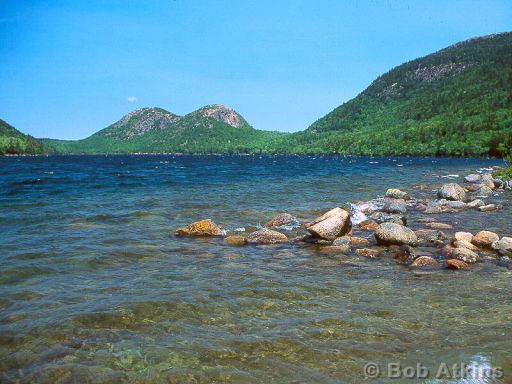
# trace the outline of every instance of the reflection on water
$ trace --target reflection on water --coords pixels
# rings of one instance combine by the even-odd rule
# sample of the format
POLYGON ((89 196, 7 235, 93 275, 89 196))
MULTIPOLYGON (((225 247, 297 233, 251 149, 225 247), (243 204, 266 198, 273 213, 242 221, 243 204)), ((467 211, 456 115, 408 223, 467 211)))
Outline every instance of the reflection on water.
MULTIPOLYGON (((415 196, 430 196, 437 185, 480 168, 497 164, 488 160, 388 158, 205 156, 72 156, 68 157, 0 158, 0 371, 0 382, 101 382, 188 383, 221 382, 239 383, 256 382, 352 383, 364 381, 363 367, 368 361, 383 365, 397 361, 406 366, 420 362, 435 371, 441 362, 504 368, 505 380, 476 382, 505 382, 512 373, 512 288, 511 271, 492 262, 481 263, 468 271, 412 271, 387 258, 372 260, 351 256, 333 257, 319 252, 314 246, 296 245, 229 247, 219 239, 182 239, 171 236, 174 228, 208 216, 232 231, 254 229, 282 210, 305 220, 328 208, 382 195, 388 187, 404 187, 415 196), (413 189, 418 184, 429 184, 428 188, 413 189)), ((510 194, 493 198, 506 206, 498 213, 464 212, 443 217, 442 221, 474 232, 484 228, 511 236, 510 194)), ((468 383, 476 381, 437 381, 432 378, 430 383, 468 383)), ((300 228, 286 228, 290 236, 302 233, 300 228)), ((418 225, 411 214, 411 227, 418 225)))

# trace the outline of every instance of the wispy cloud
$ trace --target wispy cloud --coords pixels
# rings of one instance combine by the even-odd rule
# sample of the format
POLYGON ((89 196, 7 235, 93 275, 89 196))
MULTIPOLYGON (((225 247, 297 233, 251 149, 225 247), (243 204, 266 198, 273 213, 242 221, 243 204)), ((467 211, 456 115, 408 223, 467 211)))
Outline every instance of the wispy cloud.
POLYGON ((127 98, 128 102, 133 103, 136 101, 137 101, 137 97, 135 96, 130 96, 127 98))

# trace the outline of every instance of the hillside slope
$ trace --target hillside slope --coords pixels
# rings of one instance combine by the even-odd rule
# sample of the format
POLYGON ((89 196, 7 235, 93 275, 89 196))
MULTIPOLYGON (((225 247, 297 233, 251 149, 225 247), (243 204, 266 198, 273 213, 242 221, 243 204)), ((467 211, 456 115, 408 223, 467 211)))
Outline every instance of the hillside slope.
POLYGON ((40 154, 44 152, 41 142, 28 135, 26 135, 16 129, 5 121, 0 119, 0 155, 11 154, 40 154))
POLYGON ((275 150, 282 151, 290 148, 294 152, 313 152, 373 155, 385 154, 457 155, 475 156, 500 155, 504 148, 512 146, 512 33, 504 33, 471 39, 454 45, 427 56, 401 65, 376 79, 370 86, 355 98, 345 103, 314 123, 305 131, 292 135, 275 150))
POLYGON ((243 117, 233 110, 221 105, 210 105, 183 116, 179 116, 159 108, 144 108, 130 113, 117 122, 85 139, 76 141, 65 141, 45 139, 44 142, 49 151, 61 153, 169 153, 173 152, 192 153, 232 153, 267 152, 274 140, 283 135, 275 132, 260 131, 251 127, 243 117))

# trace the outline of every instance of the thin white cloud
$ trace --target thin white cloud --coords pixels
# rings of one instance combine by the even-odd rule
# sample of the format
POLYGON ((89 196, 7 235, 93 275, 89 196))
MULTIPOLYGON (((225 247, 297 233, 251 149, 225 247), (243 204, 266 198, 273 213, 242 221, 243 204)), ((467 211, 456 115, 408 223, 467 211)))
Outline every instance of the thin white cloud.
POLYGON ((130 96, 127 98, 128 102, 132 103, 136 101, 137 101, 137 97, 135 96, 130 96))

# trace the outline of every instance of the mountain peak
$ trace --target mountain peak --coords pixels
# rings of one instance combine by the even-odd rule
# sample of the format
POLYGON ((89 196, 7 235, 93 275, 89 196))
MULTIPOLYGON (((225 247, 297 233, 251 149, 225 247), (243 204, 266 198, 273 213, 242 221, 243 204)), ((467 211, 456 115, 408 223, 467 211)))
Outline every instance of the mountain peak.
POLYGON ((181 118, 177 115, 158 107, 146 107, 131 112, 124 116, 110 127, 107 134, 113 136, 121 136, 126 139, 128 139, 144 135, 146 133, 154 129, 162 129, 175 122, 181 118))
POLYGON ((248 126, 247 121, 238 113, 234 110, 230 108, 220 104, 212 104, 204 107, 198 110, 202 117, 210 117, 216 120, 227 124, 235 128, 240 128, 248 126))

